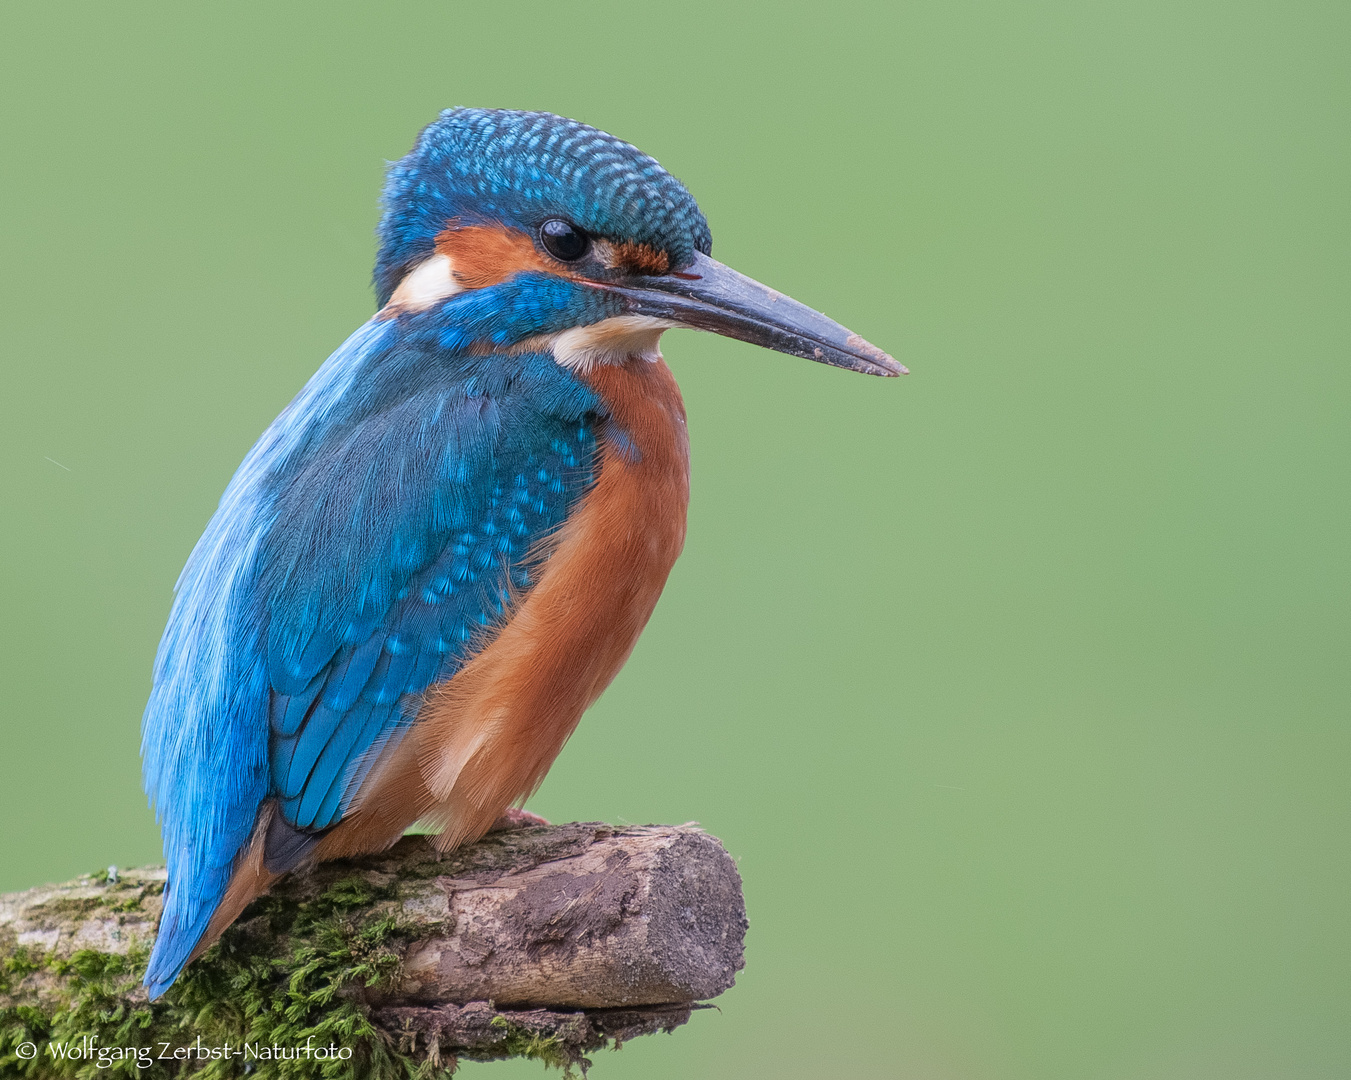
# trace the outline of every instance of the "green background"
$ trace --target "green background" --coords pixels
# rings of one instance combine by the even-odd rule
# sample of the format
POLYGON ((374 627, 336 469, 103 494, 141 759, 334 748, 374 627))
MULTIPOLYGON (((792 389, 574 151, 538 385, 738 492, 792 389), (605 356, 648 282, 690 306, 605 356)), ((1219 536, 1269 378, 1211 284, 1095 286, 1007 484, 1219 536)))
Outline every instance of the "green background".
MULTIPOLYGON (((556 820, 701 821, 739 857, 751 919, 746 971, 715 1013, 597 1060, 598 1077, 902 1077, 929 1080, 1298 1080, 1351 1075, 1348 528, 1351 8, 1336 2, 742 3, 70 4, 6 3, 0 40, 0 341, 0 739, 0 890, 158 858, 158 834, 139 789, 138 722, 174 578, 242 454, 327 354, 372 311, 368 281, 381 170, 442 107, 456 103, 551 109, 611 130, 660 158, 702 201, 721 259, 835 316, 913 367, 908 380, 872 380, 704 335, 670 333, 664 345, 689 405, 695 483, 688 548, 631 663, 583 723, 530 807, 556 820)), ((468 1077, 535 1076, 534 1063, 467 1067, 468 1077)))

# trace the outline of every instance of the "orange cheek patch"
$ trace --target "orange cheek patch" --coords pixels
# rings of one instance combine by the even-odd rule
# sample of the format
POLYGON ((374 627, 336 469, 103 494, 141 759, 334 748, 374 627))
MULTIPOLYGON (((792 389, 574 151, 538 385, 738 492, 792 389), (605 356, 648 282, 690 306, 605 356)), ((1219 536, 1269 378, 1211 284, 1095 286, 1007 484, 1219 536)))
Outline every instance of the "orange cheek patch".
POLYGON ((450 257, 453 277, 466 289, 477 289, 497 284, 518 273, 527 272, 560 273, 557 268, 546 263, 537 251, 530 237, 521 231, 501 226, 452 226, 436 236, 436 252, 450 257))

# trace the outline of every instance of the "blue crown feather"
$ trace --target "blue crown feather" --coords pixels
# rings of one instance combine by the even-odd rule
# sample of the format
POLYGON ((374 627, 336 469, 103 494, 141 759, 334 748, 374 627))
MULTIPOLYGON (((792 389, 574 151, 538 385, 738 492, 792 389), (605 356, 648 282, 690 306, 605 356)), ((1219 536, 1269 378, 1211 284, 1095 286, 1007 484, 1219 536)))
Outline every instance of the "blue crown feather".
POLYGON ((435 238, 450 220, 502 222, 532 232, 550 216, 562 216, 589 233, 612 240, 639 243, 667 253, 674 270, 690 264, 696 251, 710 255, 712 242, 708 224, 690 192, 654 159, 626 142, 587 125, 546 112, 452 108, 422 130, 412 151, 389 168, 383 195, 384 211, 379 227, 380 248, 374 274, 379 305, 384 304, 410 266, 432 252, 435 238))

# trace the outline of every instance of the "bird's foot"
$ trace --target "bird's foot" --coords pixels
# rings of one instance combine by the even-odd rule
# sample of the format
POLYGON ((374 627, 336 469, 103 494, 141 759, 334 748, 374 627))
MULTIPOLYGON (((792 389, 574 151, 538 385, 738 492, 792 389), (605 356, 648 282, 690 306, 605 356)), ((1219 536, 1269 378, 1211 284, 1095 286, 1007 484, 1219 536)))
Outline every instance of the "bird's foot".
POLYGON ((490 828, 490 832, 537 826, 547 826, 551 823, 542 817, 522 809, 514 808, 509 808, 496 820, 490 828))

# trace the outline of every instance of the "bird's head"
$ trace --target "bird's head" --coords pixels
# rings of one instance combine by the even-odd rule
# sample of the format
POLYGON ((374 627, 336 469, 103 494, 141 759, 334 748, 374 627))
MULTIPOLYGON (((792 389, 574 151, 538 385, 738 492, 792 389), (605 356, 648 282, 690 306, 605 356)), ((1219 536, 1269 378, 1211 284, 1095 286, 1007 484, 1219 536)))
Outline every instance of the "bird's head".
POLYGON ((831 319, 711 259, 710 229, 691 193, 652 158, 609 134, 549 113, 459 108, 446 111, 421 133, 411 153, 389 167, 375 278, 380 305, 391 316, 435 310, 448 316, 441 334, 446 346, 490 348, 547 347, 561 364, 580 369, 637 355, 656 355, 657 338, 667 328, 684 327, 710 331, 831 365, 878 375, 899 375, 906 370, 888 355, 831 319))

